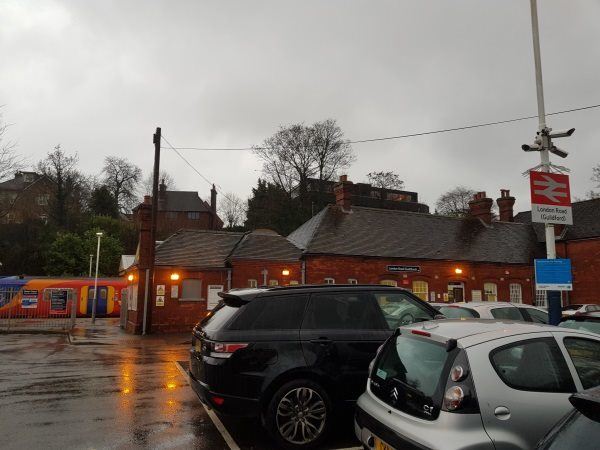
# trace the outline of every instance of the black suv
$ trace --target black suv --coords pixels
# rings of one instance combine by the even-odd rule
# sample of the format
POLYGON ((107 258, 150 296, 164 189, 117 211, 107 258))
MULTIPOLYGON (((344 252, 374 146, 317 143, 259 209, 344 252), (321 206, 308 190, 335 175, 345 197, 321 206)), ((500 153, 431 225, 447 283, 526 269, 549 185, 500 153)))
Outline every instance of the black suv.
POLYGON ((258 417, 279 445, 288 448, 305 448, 318 445, 324 437, 334 409, 347 404, 353 405, 366 386, 369 363, 374 357, 379 346, 392 334, 392 330, 401 325, 434 318, 439 312, 409 292, 399 288, 375 285, 323 285, 235 290, 221 294, 222 301, 193 331, 191 354, 190 375, 192 387, 204 403, 220 413, 239 416, 258 417))

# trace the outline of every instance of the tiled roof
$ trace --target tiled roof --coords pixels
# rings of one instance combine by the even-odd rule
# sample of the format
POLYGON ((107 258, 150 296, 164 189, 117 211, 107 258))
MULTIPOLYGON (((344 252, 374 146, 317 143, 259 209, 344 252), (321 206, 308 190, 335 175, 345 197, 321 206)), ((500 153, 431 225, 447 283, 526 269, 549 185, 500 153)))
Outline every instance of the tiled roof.
POLYGON ((230 258, 243 259, 289 260, 299 260, 301 255, 301 250, 284 237, 271 230, 259 229, 246 234, 236 247, 230 258))
POLYGON ((181 230, 168 237, 156 250, 156 264, 164 266, 177 266, 191 268, 222 268, 226 267, 227 258, 244 235, 243 233, 206 230, 181 230))
POLYGON ((339 208, 330 205, 287 237, 308 254, 327 254, 446 260, 465 260, 481 262, 520 263, 529 264, 540 249, 531 226, 519 223, 497 222, 487 225, 476 219, 463 219, 419 213, 358 207, 354 206, 350 213, 344 213, 339 208))
POLYGON ((210 211, 210 209, 204 201, 199 196, 197 192, 193 191, 166 191, 161 193, 159 197, 159 210, 166 211, 210 211), (164 203, 160 201, 164 199, 164 203))
MULTIPOLYGON (((600 237, 600 198, 572 203, 573 225, 567 225, 561 240, 568 240, 600 237)), ((539 242, 545 242, 545 235, 544 224, 537 223, 532 224, 539 242)), ((523 223, 531 224, 531 210, 518 213, 515 217, 515 221, 523 223)))

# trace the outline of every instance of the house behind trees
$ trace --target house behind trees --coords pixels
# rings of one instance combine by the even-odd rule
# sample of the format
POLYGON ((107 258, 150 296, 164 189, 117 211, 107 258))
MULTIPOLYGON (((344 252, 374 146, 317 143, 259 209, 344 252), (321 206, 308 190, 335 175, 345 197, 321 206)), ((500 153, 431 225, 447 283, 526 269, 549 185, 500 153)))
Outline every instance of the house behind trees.
POLYGON ((15 173, 14 178, 0 183, 0 223, 22 223, 28 220, 34 220, 38 219, 46 222, 49 214, 49 205, 52 189, 52 181, 46 177, 35 172, 27 171, 20 171, 15 173))

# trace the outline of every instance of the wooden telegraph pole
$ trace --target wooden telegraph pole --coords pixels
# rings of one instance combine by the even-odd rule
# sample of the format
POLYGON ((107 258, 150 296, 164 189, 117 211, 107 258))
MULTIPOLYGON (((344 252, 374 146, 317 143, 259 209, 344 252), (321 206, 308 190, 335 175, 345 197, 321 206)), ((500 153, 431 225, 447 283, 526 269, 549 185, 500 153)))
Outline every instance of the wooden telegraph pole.
POLYGON ((153 134, 154 152, 153 181, 152 192, 151 227, 151 241, 150 274, 150 285, 148 290, 149 294, 145 307, 144 316, 145 334, 150 334, 152 325, 152 312, 155 295, 155 255, 158 207, 158 197, 160 161, 161 133, 161 128, 157 127, 154 136, 153 134))

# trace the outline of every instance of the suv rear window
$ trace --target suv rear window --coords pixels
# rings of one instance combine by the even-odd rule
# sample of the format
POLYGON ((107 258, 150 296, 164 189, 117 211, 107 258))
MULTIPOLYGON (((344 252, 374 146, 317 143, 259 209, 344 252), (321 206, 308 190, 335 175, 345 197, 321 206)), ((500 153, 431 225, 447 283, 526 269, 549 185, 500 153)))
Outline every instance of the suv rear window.
POLYGON ((385 347, 372 372, 370 385, 372 393, 384 402, 397 409, 415 416, 430 420, 434 420, 439 413, 439 408, 450 362, 454 359, 455 354, 447 352, 443 344, 430 340, 399 335, 396 339, 392 338, 385 347), (426 410, 436 412, 433 414, 425 414, 426 410))
POLYGON ((215 331, 221 329, 240 309, 240 307, 230 306, 221 301, 201 322, 200 324, 203 329, 208 332, 215 331))
POLYGON ((525 319, 517 307, 500 307, 491 309, 491 314, 495 319, 504 320, 511 320, 522 321, 525 319))
POLYGON ((303 318, 306 305, 308 299, 308 295, 283 295, 279 296, 271 296, 264 298, 258 297, 246 305, 241 313, 228 328, 231 330, 278 330, 299 329, 303 318))

